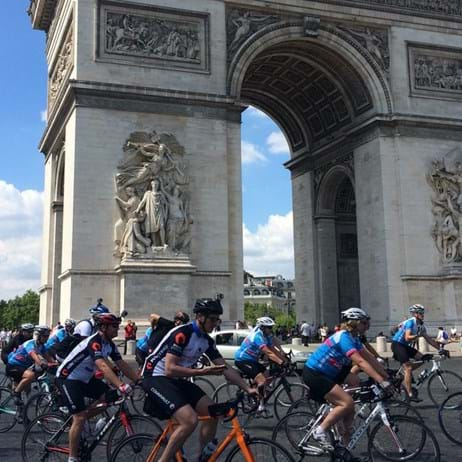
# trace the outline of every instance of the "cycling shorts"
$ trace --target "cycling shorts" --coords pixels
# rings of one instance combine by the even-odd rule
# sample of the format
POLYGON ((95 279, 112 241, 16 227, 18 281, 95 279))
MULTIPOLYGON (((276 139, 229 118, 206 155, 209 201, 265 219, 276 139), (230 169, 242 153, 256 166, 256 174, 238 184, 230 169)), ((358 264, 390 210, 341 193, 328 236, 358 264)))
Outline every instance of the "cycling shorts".
POLYGON ((17 365, 11 365, 7 364, 5 370, 6 375, 12 378, 14 378, 13 379, 15 383, 19 383, 22 379, 24 372, 29 368, 17 365))
POLYGON ((141 385, 147 394, 145 410, 149 409, 148 413, 154 417, 163 420, 171 418, 177 410, 184 406, 190 405, 194 410, 202 397, 206 395, 204 391, 197 385, 185 379, 175 379, 162 376, 145 377, 141 385))
POLYGON ((339 374, 334 380, 322 373, 305 366, 302 373, 303 382, 310 388, 310 397, 320 403, 325 403, 325 395, 329 393, 335 385, 341 385, 345 380, 351 370, 351 366, 347 366, 342 369, 339 374))
POLYGON ((413 359, 418 352, 418 350, 408 345, 403 344, 398 342, 392 342, 391 348, 392 350, 394 359, 403 364, 409 362, 412 357, 413 359))
POLYGON ((89 398, 96 400, 102 397, 110 388, 101 380, 93 378, 87 383, 77 380, 57 378, 56 380, 56 384, 62 396, 64 406, 66 406, 71 414, 76 414, 82 412, 88 407, 84 398, 89 398))
POLYGON ((265 366, 257 362, 246 360, 238 360, 240 361, 235 361, 235 366, 242 372, 247 376, 253 379, 259 374, 265 372, 266 370, 265 366))

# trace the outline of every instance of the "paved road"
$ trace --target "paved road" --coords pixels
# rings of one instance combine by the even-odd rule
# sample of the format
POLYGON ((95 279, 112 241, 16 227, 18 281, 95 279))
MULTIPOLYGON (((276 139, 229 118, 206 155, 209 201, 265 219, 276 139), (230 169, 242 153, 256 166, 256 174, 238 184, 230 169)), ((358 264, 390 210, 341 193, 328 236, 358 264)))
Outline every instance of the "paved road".
MULTIPOLYGON (((462 459, 462 447, 455 445, 449 441, 447 439, 439 428, 437 416, 437 410, 431 405, 417 405, 419 411, 423 416, 427 425, 434 431, 440 445, 442 462, 456 462, 462 459)), ((21 425, 16 425, 10 432, 0 435, 0 462, 18 462, 21 460, 20 451, 20 445, 23 429, 21 425)), ((261 419, 257 420, 250 426, 248 430, 251 435, 258 436, 265 436, 271 439, 271 433, 276 423, 276 419, 261 419)), ((444 368, 459 372, 462 376, 462 358, 454 358, 444 363, 444 368)), ((99 462, 105 461, 104 448, 93 458, 99 462)), ((195 442, 198 438, 193 436, 192 441, 193 444, 186 448, 187 452, 194 452, 195 442)), ((430 462, 422 456, 415 462, 430 462)), ((311 461, 316 459, 307 457, 304 461, 311 461)), ((462 431, 460 424, 459 425, 459 431, 462 431)), ((321 460, 326 461, 326 459, 317 459, 321 462, 321 460)), ((423 403, 428 403, 427 398, 423 403)), ((222 429, 220 433, 224 433, 222 429)), ((362 445, 359 450, 361 452, 362 445)))

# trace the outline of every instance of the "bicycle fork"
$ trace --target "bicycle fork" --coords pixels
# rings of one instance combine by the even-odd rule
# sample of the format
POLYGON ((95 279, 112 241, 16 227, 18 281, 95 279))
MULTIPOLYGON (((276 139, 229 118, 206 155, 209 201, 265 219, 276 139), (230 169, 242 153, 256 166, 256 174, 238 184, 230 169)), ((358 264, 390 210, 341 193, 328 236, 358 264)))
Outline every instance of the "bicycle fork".
POLYGON ((397 434, 396 428, 392 423, 390 420, 389 415, 386 409, 382 408, 380 411, 380 416, 382 421, 384 425, 388 430, 395 444, 400 455, 402 455, 406 453, 406 451, 403 447, 397 434))

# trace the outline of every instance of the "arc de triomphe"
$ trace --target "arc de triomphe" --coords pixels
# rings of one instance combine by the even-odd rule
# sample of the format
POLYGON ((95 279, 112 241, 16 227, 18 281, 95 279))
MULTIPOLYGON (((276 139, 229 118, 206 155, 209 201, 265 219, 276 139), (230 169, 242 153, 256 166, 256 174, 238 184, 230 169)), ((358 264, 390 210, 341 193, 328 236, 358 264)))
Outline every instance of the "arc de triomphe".
POLYGON ((359 303, 371 312, 376 331, 402 319, 408 304, 418 302, 431 307, 426 319, 438 325, 462 319, 462 2, 458 0, 281 0, 277 1, 171 0, 31 0, 30 13, 33 27, 46 32, 49 77, 47 126, 39 146, 45 157, 45 223, 41 297, 41 321, 51 323, 69 316, 80 319, 98 296, 116 311, 127 308, 132 318, 141 319, 154 309, 165 314, 191 305, 194 298, 224 292, 228 318, 242 318, 243 279, 240 135, 241 111, 250 104, 264 110, 282 127, 292 152, 287 165, 292 179, 298 319, 337 323, 339 309, 359 303))

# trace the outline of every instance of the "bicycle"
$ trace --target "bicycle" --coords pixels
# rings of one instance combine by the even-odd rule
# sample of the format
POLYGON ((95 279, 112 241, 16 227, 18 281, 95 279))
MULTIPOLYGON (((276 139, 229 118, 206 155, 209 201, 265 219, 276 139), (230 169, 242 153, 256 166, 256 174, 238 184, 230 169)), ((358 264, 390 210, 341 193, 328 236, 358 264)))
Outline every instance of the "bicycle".
POLYGON ((13 392, 10 388, 0 387, 0 433, 4 433, 8 431, 14 427, 18 423, 22 422, 23 418, 24 406, 16 404, 16 398, 13 392))
MULTIPOLYGON (((413 396, 418 397, 419 390, 427 381, 427 391, 431 401, 433 402, 435 406, 440 407, 441 403, 452 393, 462 389, 462 377, 455 372, 441 369, 441 361, 448 358, 444 355, 440 355, 426 354, 421 360, 413 361, 413 364, 419 367, 427 361, 432 361, 432 367, 423 369, 420 373, 416 382, 412 384, 413 392, 413 396)), ((402 400, 408 402, 411 400, 403 386, 401 392, 402 400)), ((402 365, 398 370, 397 374, 404 378, 404 368, 402 365)))
POLYGON ((351 451, 356 448, 359 440, 378 417, 379 421, 370 431, 365 451, 370 461, 376 461, 378 457, 392 461, 403 461, 419 457, 418 461, 422 460, 436 462, 440 462, 440 448, 434 435, 422 421, 414 418, 400 415, 391 416, 383 401, 388 398, 390 398, 375 386, 353 388, 348 390, 353 396, 354 402, 360 406, 356 412, 354 422, 356 426, 348 444, 343 445, 339 425, 336 425, 327 433, 334 451, 329 451, 312 438, 314 431, 331 410, 331 405, 327 403, 322 404, 316 414, 308 412, 296 412, 285 417, 278 423, 273 431, 272 439, 284 445, 288 445, 300 455, 301 460, 306 456, 315 457, 337 462, 352 460, 351 451))
MULTIPOLYGON (((296 372, 296 364, 290 363, 287 367, 280 369, 278 373, 268 377, 266 387, 266 395, 264 399, 264 404, 270 403, 271 398, 274 396, 273 409, 274 407, 274 414, 279 421, 282 418, 293 403, 305 397, 309 396, 309 387, 302 383, 292 383, 286 378, 296 372)), ((222 402, 230 399, 235 396, 239 387, 228 382, 225 382, 216 388, 212 398, 216 402, 222 402)), ((257 410, 258 406, 258 399, 249 397, 247 405, 252 409, 241 422, 241 426, 245 427, 251 419, 260 416, 257 410)), ((248 376, 239 371, 242 377, 247 380, 252 384, 252 379, 248 376)), ((268 417, 264 414, 263 417, 268 417)))
POLYGON ((444 434, 449 440, 457 445, 462 446, 462 391, 454 393, 448 397, 446 399, 439 408, 438 416, 439 424, 444 434))
MULTIPOLYGON (((107 434, 106 447, 107 461, 111 456, 113 450, 124 437, 133 435, 141 431, 151 430, 153 434, 161 431, 160 425, 149 417, 129 414, 125 396, 114 400, 109 400, 109 402, 97 404, 95 408, 105 410, 111 407, 118 407, 113 415, 99 428, 97 423, 94 433, 88 427, 80 441, 80 461, 85 462, 91 461, 92 453, 107 434)), ((72 422, 72 416, 67 417, 62 414, 50 413, 39 416, 30 423, 22 437, 21 446, 21 453, 23 462, 44 461, 48 459, 55 460, 61 455, 69 456, 68 432, 72 422)))
MULTIPOLYGON (((236 440, 236 445, 231 449, 226 458, 225 462, 234 462, 241 460, 248 462, 277 462, 295 462, 290 453, 278 444, 265 438, 252 438, 244 432, 237 417, 238 411, 244 398, 243 393, 239 393, 238 397, 233 400, 209 406, 210 416, 198 418, 202 421, 218 417, 223 417, 232 422, 232 428, 215 450, 209 457, 208 462, 216 462, 232 441, 236 440)), ((161 434, 153 438, 153 435, 143 434, 135 435, 125 439, 115 449, 109 462, 124 462, 128 460, 132 461, 155 462, 161 455, 166 444, 168 437, 175 428, 175 421, 170 419, 161 434)), ((186 462, 184 451, 180 449, 172 460, 176 462, 186 462)))

